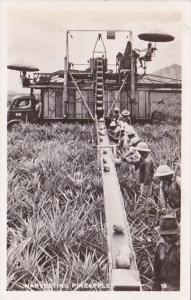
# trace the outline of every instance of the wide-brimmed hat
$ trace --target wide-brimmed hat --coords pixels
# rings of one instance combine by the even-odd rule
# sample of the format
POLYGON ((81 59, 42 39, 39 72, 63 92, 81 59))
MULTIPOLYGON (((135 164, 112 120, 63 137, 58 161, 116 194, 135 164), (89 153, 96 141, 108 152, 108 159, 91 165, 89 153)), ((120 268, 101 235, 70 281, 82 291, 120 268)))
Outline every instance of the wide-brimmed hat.
POLYGON ((121 115, 125 117, 130 115, 130 111, 126 110, 123 110, 121 113, 121 115))
POLYGON ((123 121, 120 125, 120 130, 124 132, 129 136, 130 135, 136 135, 136 132, 132 126, 124 122, 123 121))
POLYGON ((169 166, 165 165, 160 165, 157 169, 155 174, 153 175, 156 177, 161 177, 171 175, 175 174, 174 173, 173 169, 172 171, 171 168, 169 166))
POLYGON ((135 129, 134 130, 133 126, 130 125, 125 123, 123 128, 127 134, 127 135, 131 135, 136 134, 135 129))
POLYGON ((171 215, 166 215, 160 219, 160 221, 159 226, 155 227, 155 229, 160 235, 164 235, 177 234, 180 232, 180 226, 177 222, 176 217, 175 217, 171 215))
POLYGON ((113 110, 116 111, 120 112, 118 111, 120 111, 119 107, 115 106, 113 110))
POLYGON ((140 142, 141 141, 140 137, 136 136, 132 138, 130 142, 130 146, 132 146, 140 142))
POLYGON ((144 142, 140 142, 137 147, 135 147, 136 150, 144 152, 150 152, 150 148, 149 150, 148 145, 144 142))

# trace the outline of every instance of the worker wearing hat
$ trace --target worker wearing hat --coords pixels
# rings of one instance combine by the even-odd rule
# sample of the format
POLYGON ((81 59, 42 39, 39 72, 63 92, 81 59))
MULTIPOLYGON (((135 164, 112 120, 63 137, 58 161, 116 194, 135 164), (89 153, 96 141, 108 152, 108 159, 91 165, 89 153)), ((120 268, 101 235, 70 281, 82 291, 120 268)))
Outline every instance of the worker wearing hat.
POLYGON ((140 67, 143 67, 142 61, 150 61, 153 53, 154 49, 156 50, 156 48, 152 47, 152 43, 149 42, 146 49, 142 50, 139 50, 139 52, 140 52, 144 51, 145 53, 146 54, 141 57, 139 57, 140 67))
POLYGON ((121 117, 120 110, 118 106, 115 106, 113 110, 113 115, 112 120, 110 124, 110 127, 116 128, 118 125, 118 121, 119 121, 121 117))
POLYGON ((130 111, 126 110, 123 110, 121 113, 121 118, 120 116, 118 124, 121 132, 121 136, 123 136, 125 131, 126 131, 131 128, 132 129, 133 127, 128 125, 132 124, 131 123, 130 115, 130 111))
POLYGON ((111 121, 109 125, 109 131, 108 131, 110 138, 116 142, 118 142, 120 130, 120 121, 119 121, 121 117, 120 110, 118 106, 115 106, 113 110, 113 116, 111 121))
POLYGON ((120 110, 118 106, 115 106, 113 110, 113 120, 117 122, 121 117, 120 110))
POLYGON ((121 112, 121 116, 120 120, 125 123, 130 124, 131 124, 130 111, 128 110, 124 110, 121 112))
POLYGON ((165 212, 176 214, 179 221, 180 216, 181 198, 181 182, 180 177, 174 174, 174 172, 169 166, 165 165, 160 165, 157 169, 155 174, 154 175, 154 176, 159 178, 160 179, 159 198, 161 209, 165 212))
POLYGON ((115 106, 113 110, 115 111, 113 112, 120 112, 120 110, 118 106, 115 106))
MULTIPOLYGON (((132 128, 133 128, 133 127, 129 125, 131 121, 130 120, 130 112, 127 110, 123 110, 119 119, 118 119, 116 128, 114 130, 115 135, 119 136, 118 137, 118 143, 119 145, 123 144, 122 139, 124 135, 124 133, 128 130, 128 126, 132 128)), ((128 137, 125 138, 128 140, 128 137)))
POLYGON ((156 230, 161 237, 157 245, 156 250, 154 262, 154 278, 152 288, 153 291, 180 291, 180 235, 179 237, 180 231, 180 227, 177 222, 176 218, 170 215, 166 215, 160 219, 160 226, 157 227, 156 230))
POLYGON ((136 150, 136 146, 138 146, 138 145, 141 141, 140 137, 139 136, 135 136, 133 137, 132 137, 129 143, 129 150, 126 152, 125 157, 128 158, 138 157, 138 162, 140 159, 140 155, 138 151, 136 150))
POLYGON ((152 185, 154 170, 154 165, 153 160, 150 154, 150 150, 145 142, 139 142, 137 146, 135 148, 138 152, 140 156, 140 160, 138 161, 134 161, 131 159, 126 160, 128 159, 123 158, 124 161, 126 161, 131 164, 134 164, 137 170, 138 169, 139 171, 139 178, 140 190, 141 192, 140 197, 145 198, 151 196, 152 192, 152 185))
POLYGON ((126 153, 129 149, 131 140, 132 138, 137 136, 137 134, 134 128, 130 125, 126 123, 122 123, 121 126, 121 138, 119 143, 119 147, 126 153))
POLYGON ((123 154, 123 160, 127 162, 130 162, 129 167, 130 176, 131 176, 133 180, 135 179, 136 175, 136 173, 135 164, 139 162, 141 158, 140 154, 139 153, 136 149, 136 147, 141 141, 140 137, 136 136, 132 137, 129 143, 129 148, 127 152, 123 154), (134 163, 131 163, 132 162, 134 163))

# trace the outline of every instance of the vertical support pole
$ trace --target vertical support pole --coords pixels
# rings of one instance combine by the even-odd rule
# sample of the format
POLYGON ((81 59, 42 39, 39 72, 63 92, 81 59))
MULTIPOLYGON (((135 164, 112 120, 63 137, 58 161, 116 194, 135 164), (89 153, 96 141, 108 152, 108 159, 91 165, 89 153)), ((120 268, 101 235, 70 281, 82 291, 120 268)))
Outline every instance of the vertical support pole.
POLYGON ((135 117, 136 101, 136 96, 135 79, 135 61, 133 53, 133 36, 131 31, 130 33, 130 39, 132 47, 131 48, 131 77, 130 92, 130 96, 131 112, 131 118, 134 119, 135 117))
POLYGON ((68 93, 67 81, 68 73, 68 64, 69 54, 68 37, 68 33, 69 33, 67 30, 66 35, 66 55, 64 59, 64 78, 63 95, 63 102, 62 109, 63 117, 66 118, 67 114, 67 109, 68 93))

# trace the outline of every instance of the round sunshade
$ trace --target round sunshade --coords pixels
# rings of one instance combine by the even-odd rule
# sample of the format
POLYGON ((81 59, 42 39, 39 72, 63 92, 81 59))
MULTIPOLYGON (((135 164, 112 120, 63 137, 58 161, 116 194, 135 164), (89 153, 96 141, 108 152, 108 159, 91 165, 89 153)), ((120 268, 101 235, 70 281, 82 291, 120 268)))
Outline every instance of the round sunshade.
POLYGON ((172 35, 157 33, 143 33, 138 35, 139 39, 146 41, 153 42, 166 42, 173 41, 175 39, 172 35))
POLYGON ((33 72, 34 71, 39 71, 39 69, 37 67, 33 66, 18 64, 11 64, 13 65, 8 65, 7 68, 12 70, 23 71, 33 72))

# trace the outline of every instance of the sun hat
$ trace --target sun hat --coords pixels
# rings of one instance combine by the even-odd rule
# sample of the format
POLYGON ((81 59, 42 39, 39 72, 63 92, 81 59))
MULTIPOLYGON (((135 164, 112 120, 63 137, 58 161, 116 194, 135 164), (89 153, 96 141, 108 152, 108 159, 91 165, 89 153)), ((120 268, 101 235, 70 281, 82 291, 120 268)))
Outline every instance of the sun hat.
POLYGON ((118 111, 119 112, 120 111, 119 107, 115 106, 114 109, 114 111, 118 111))
POLYGON ((180 232, 180 226, 177 222, 176 217, 175 217, 171 215, 166 215, 160 219, 160 221, 159 226, 155 227, 155 229, 160 235, 164 235, 177 234, 180 232))
POLYGON ((125 131, 127 134, 128 135, 133 135, 134 134, 135 136, 136 133, 134 129, 131 125, 126 125, 125 127, 125 131))
POLYGON ((144 152, 150 152, 150 148, 149 150, 148 145, 144 142, 140 142, 137 147, 135 147, 136 150, 144 152))
POLYGON ((140 142, 141 141, 140 137, 136 136, 132 138, 130 142, 130 146, 132 146, 140 142))
POLYGON ((136 133, 133 127, 130 125, 122 121, 120 121, 120 130, 125 132, 127 135, 131 135, 134 134, 135 136, 136 133))
POLYGON ((164 176, 173 175, 174 173, 174 171, 170 169, 170 167, 166 165, 160 165, 157 169, 155 174, 153 175, 156 177, 160 177, 164 176))
POLYGON ((122 116, 129 116, 130 114, 131 113, 127 110, 123 110, 121 113, 122 116))

